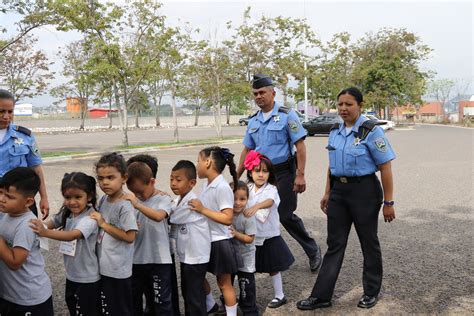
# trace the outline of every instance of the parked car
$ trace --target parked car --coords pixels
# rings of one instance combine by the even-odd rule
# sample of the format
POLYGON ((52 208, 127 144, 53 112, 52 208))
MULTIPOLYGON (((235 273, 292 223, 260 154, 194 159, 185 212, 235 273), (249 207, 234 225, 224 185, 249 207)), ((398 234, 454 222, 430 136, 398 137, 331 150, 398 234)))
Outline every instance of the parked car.
POLYGON ((253 115, 249 115, 249 116, 242 118, 239 119, 239 125, 244 126, 248 125, 250 118, 253 115))
POLYGON ((369 114, 365 114, 365 116, 371 120, 375 120, 379 122, 381 127, 384 131, 389 130, 393 130, 395 127, 395 123, 392 121, 380 119, 373 115, 369 114))
POLYGON ((307 131, 309 136, 312 136, 316 134, 329 134, 332 126, 336 123, 343 123, 342 119, 339 117, 337 113, 326 113, 310 120, 307 122, 303 122, 303 126, 307 131))

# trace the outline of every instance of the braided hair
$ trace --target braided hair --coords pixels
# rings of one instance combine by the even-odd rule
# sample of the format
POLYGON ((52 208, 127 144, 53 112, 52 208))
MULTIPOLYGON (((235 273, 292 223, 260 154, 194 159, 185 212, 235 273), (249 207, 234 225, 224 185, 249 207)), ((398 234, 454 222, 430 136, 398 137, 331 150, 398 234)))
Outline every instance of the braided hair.
MULTIPOLYGON (((210 157, 213 161, 217 172, 222 173, 226 165, 228 166, 234 183, 238 183, 238 178, 236 168, 234 161, 234 154, 232 154, 228 148, 223 148, 216 146, 211 146, 213 147, 208 147, 201 150, 200 153, 203 157, 210 157)), ((234 192, 236 190, 234 187, 234 192)))

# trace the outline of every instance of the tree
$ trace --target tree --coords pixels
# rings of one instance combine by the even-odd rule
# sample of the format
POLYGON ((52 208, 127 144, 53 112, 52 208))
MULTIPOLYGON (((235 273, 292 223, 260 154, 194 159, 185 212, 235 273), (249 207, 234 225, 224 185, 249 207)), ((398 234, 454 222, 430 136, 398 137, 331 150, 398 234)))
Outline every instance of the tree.
POLYGON ((52 89, 51 93, 53 96, 65 98, 72 96, 78 98, 80 105, 80 113, 81 123, 79 129, 84 130, 85 119, 88 112, 88 104, 90 96, 93 94, 95 85, 96 85, 95 78, 91 75, 90 62, 93 55, 92 50, 88 47, 84 41, 76 41, 65 47, 64 51, 57 54, 63 58, 63 76, 71 79, 66 83, 62 84, 52 89))
POLYGON ((29 98, 43 94, 48 85, 48 80, 52 78, 53 74, 49 71, 49 67, 52 63, 48 62, 46 55, 41 50, 35 50, 34 46, 37 41, 32 35, 26 35, 9 46, 2 53, 0 60, 0 83, 5 86, 14 96, 16 101, 23 98, 29 98))
POLYGON ((365 92, 366 105, 374 107, 379 113, 381 109, 387 110, 400 104, 412 103, 413 104, 421 102, 421 97, 425 88, 425 81, 429 77, 429 73, 421 71, 419 66, 420 62, 426 59, 431 51, 429 47, 421 43, 420 38, 404 29, 393 29, 385 28, 374 34, 369 33, 356 44, 354 50, 354 66, 352 76, 353 82, 365 92))
POLYGON ((439 102, 443 108, 443 116, 446 117, 446 104, 449 99, 454 87, 456 86, 456 82, 454 80, 446 79, 437 79, 439 80, 434 80, 429 83, 428 88, 428 93, 439 102))
MULTIPOLYGON (((5 40, 0 40, 0 56, 2 56, 5 50, 6 50, 29 34, 33 30, 39 27, 49 24, 54 24, 58 22, 58 17, 50 5, 50 1, 32 1, 28 0, 14 1, 4 1, 6 0, 0 2, 0 14, 16 15, 20 16, 21 18, 17 23, 16 21, 17 30, 13 36, 5 40)), ((0 24, 0 33, 6 32, 6 27, 0 24)))
POLYGON ((111 3, 104 5, 96 1, 83 1, 63 0, 56 9, 65 19, 65 23, 59 27, 64 30, 74 29, 82 32, 95 53, 91 61, 91 69, 95 69, 92 75, 110 82, 116 105, 119 109, 119 116, 122 133, 122 142, 124 146, 128 146, 128 111, 131 98, 139 87, 144 84, 147 77, 151 72, 156 61, 161 55, 162 51, 155 51, 153 44, 156 37, 164 30, 164 18, 159 11, 161 5, 151 0, 143 0, 120 6, 111 3))

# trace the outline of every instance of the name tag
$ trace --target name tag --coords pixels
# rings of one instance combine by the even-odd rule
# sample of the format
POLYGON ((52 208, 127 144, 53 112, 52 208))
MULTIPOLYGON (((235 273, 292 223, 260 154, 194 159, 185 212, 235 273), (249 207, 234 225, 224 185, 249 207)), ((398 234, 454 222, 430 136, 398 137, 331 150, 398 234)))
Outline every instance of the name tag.
POLYGON ((65 255, 71 256, 75 256, 76 247, 77 243, 77 240, 75 240, 68 242, 62 241, 59 246, 59 252, 65 255))

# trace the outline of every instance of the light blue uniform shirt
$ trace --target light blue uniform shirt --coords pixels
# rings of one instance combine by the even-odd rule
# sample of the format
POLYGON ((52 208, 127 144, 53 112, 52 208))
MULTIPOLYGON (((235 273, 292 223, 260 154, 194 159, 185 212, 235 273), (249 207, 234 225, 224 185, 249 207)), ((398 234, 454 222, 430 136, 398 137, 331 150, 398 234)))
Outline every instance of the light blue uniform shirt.
POLYGON ((353 126, 350 132, 346 136, 346 128, 344 124, 340 124, 339 129, 333 129, 330 133, 327 147, 329 154, 329 167, 332 176, 344 176, 348 177, 361 176, 372 174, 378 171, 378 166, 394 159, 395 159, 395 154, 381 127, 377 126, 372 130, 364 140, 359 142, 357 135, 359 127, 363 122, 367 120, 366 116, 361 115, 353 126))
POLYGON ((255 150, 269 158, 273 164, 277 164, 285 162, 290 156, 294 154, 294 145, 297 141, 306 137, 307 132, 302 126, 297 115, 293 109, 286 113, 278 111, 279 105, 275 103, 271 114, 266 121, 261 110, 254 116, 250 120, 243 141, 245 147, 255 150))
POLYGON ((16 130, 16 125, 10 124, 3 140, 0 140, 0 177, 3 177, 5 173, 17 167, 33 167, 42 164, 42 160, 39 154, 39 151, 33 134, 29 136, 16 130))

